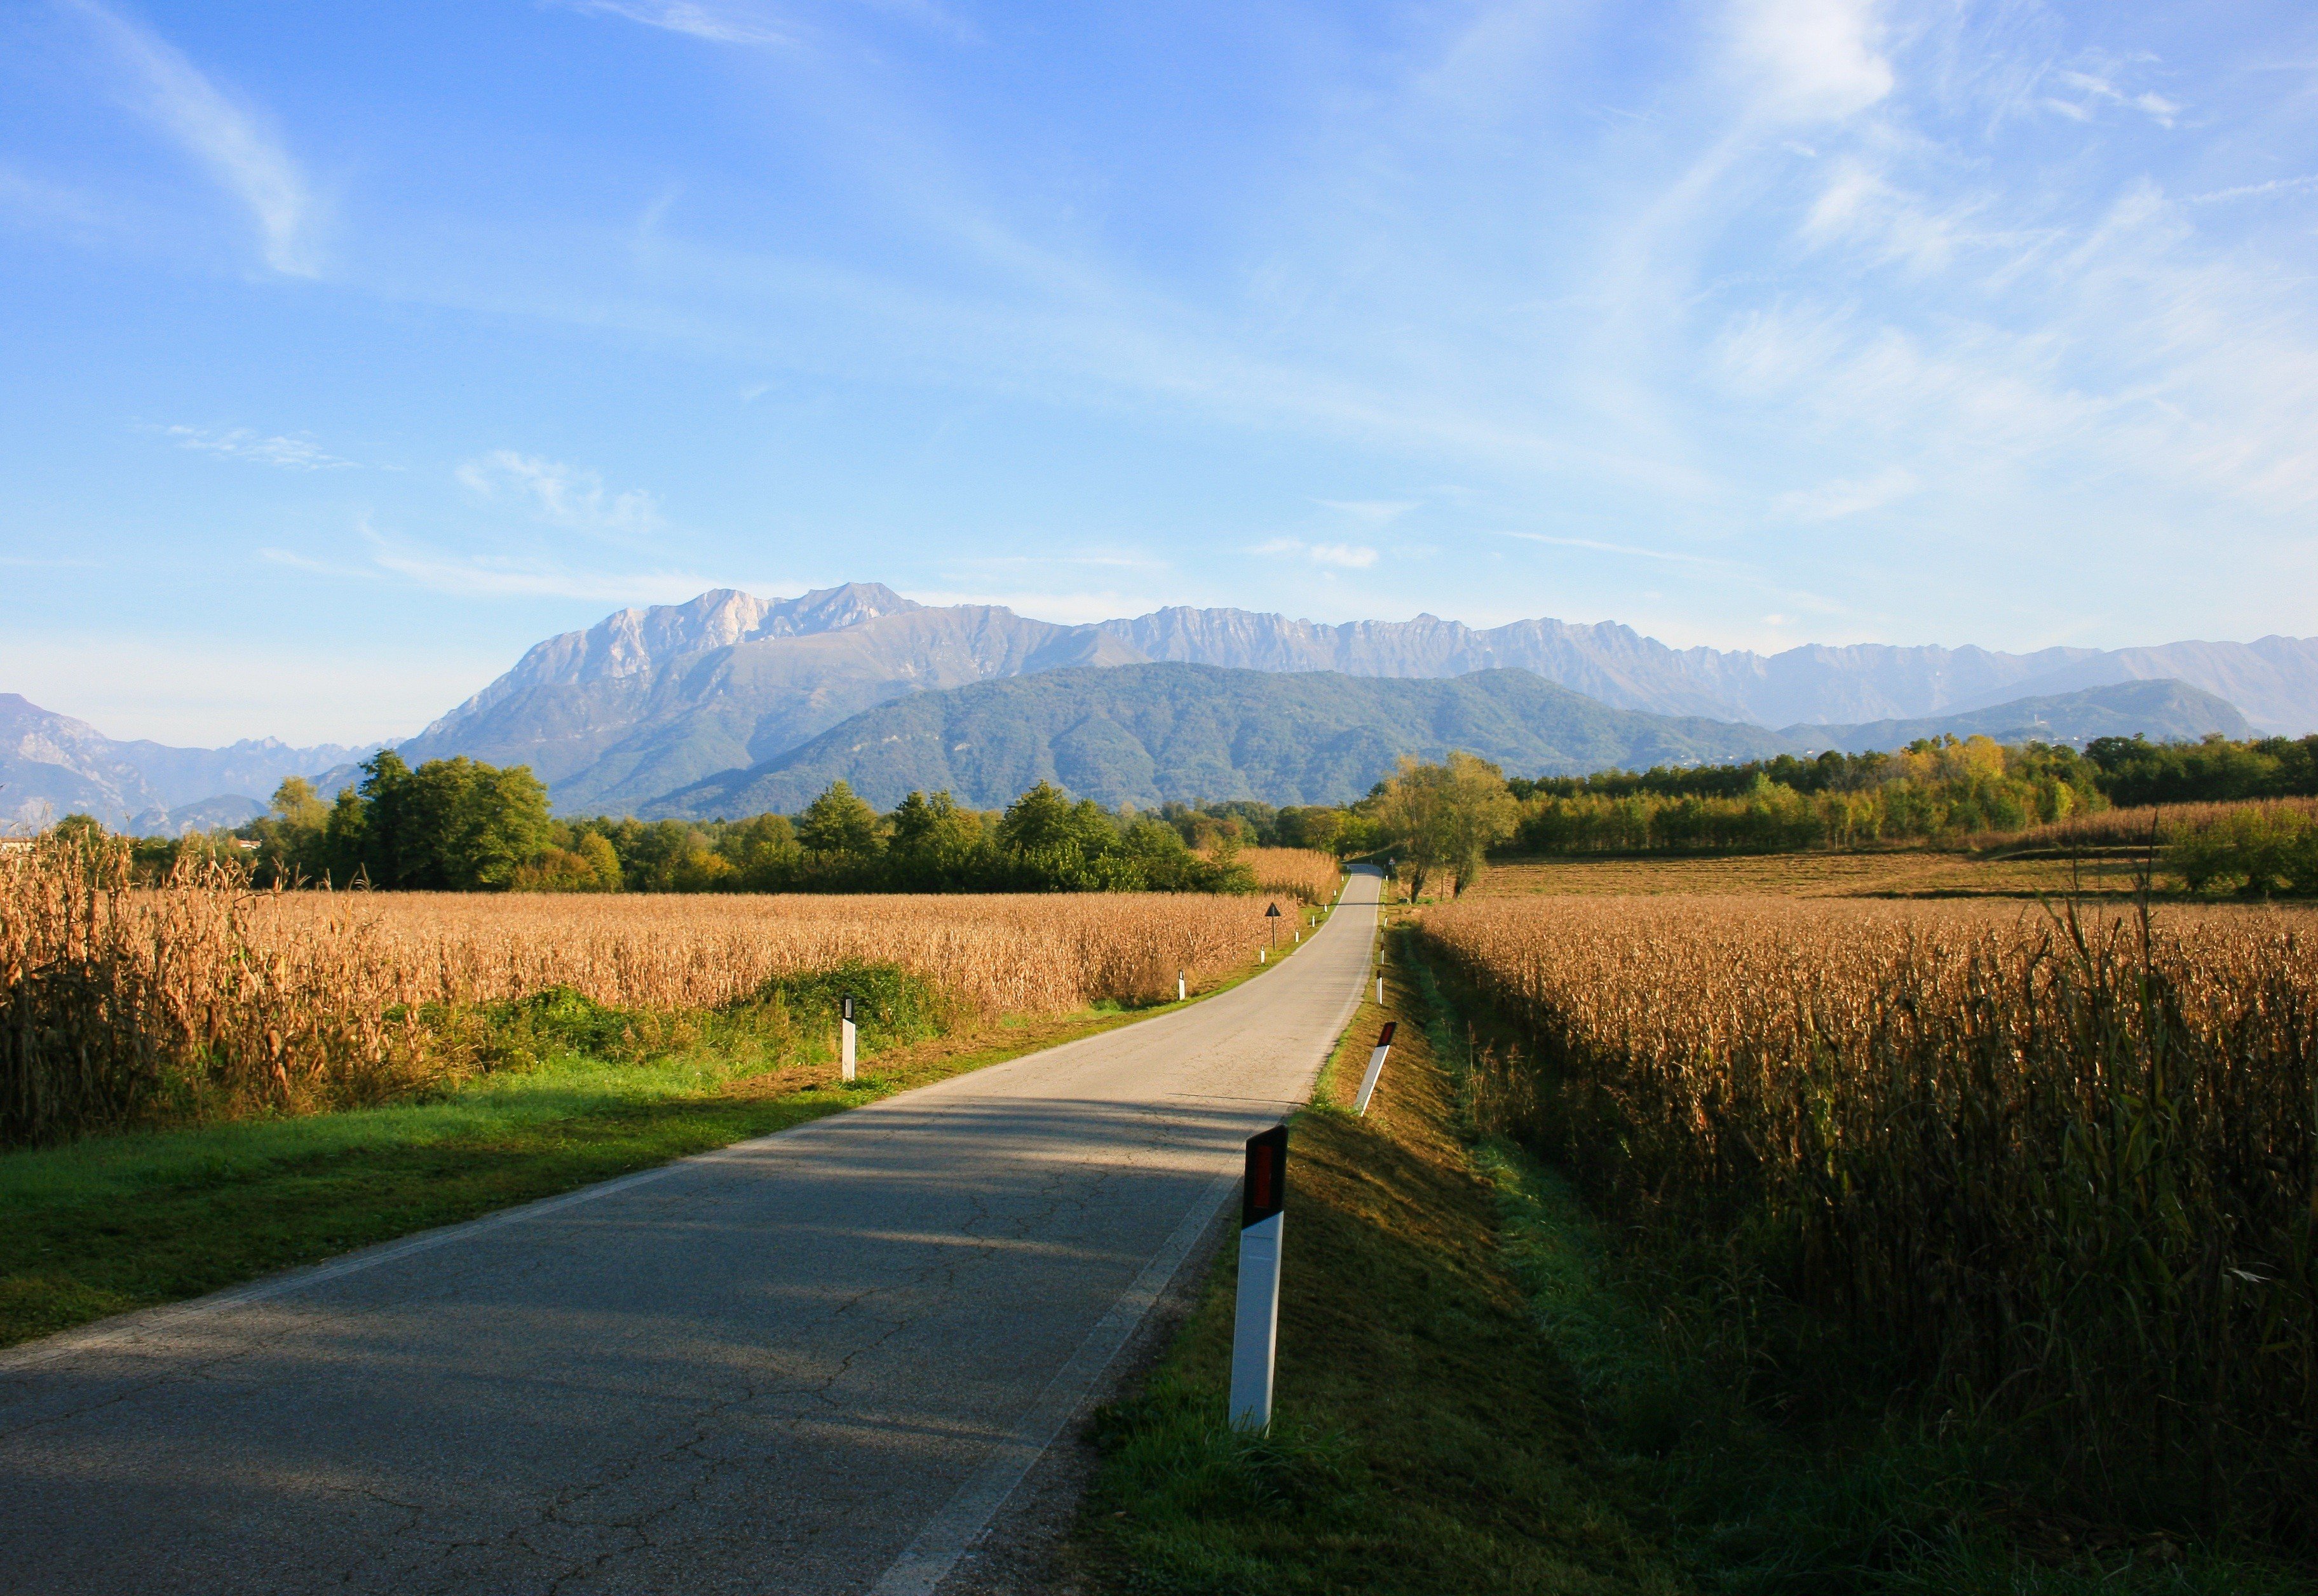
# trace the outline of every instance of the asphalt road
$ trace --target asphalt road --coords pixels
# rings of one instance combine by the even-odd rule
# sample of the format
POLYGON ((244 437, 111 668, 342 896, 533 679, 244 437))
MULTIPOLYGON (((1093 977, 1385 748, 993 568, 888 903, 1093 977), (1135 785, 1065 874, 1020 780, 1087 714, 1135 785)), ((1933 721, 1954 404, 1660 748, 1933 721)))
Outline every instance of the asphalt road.
POLYGON ((0 1354, 0 1591, 131 1592, 929 1592, 1085 1397, 1234 1186, 1243 1140, 1300 1101, 1362 991, 1379 879, 1361 874, 1309 946, 1258 979, 1188 1009, 709 1154, 187 1305, 120 1319, 0 1354))

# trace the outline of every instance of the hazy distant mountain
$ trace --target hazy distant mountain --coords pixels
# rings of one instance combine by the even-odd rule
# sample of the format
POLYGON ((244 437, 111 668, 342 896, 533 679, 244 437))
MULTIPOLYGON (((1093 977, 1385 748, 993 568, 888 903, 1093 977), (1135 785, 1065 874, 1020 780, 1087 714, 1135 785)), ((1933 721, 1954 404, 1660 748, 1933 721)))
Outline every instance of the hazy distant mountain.
POLYGON ((403 748, 412 760, 463 753, 498 764, 527 763, 547 782, 562 811, 631 811, 725 770, 765 765, 863 710, 913 694, 1057 668, 1171 661, 1278 672, 1330 671, 1368 678, 1443 678, 1494 668, 1521 668, 1618 709, 1761 724, 1849 726, 1958 714, 2021 699, 2144 678, 2177 678, 2236 704, 2263 731, 2318 731, 2318 639, 2181 644, 2115 651, 2057 649, 2015 656, 1978 649, 1808 646, 1774 655, 1667 647, 1620 624, 1530 620, 1483 631, 1433 617, 1327 625, 1238 610, 1163 609, 1140 617, 1075 626, 1037 621, 993 605, 921 606, 876 584, 852 584, 777 603, 722 589, 679 605, 628 610, 534 647, 514 668, 403 748))
POLYGON ((2269 637, 2251 644, 2189 642, 2116 650, 2055 648, 2019 656, 1975 648, 1806 645, 1768 656, 1747 650, 1675 650, 1615 623, 1578 625, 1536 619, 1481 631, 1425 614, 1406 623, 1358 622, 1332 626, 1241 611, 1169 608, 1133 620, 1099 623, 1096 629, 1134 648, 1141 656, 1272 670, 1329 669, 1363 676, 1437 677, 1500 667, 1523 668, 1613 706, 1770 724, 1846 723, 1961 712, 2017 699, 2139 679, 2176 678, 2227 699, 2261 730, 2296 735, 2318 730, 2318 639, 2269 637))
POLYGON ((1523 670, 1494 669, 1448 678, 1366 678, 1334 672, 1280 673, 1172 662, 1065 669, 916 695, 871 709, 773 760, 668 794, 652 811, 697 817, 797 810, 840 776, 880 808, 896 804, 911 789, 948 789, 975 806, 1001 806, 1042 778, 1106 803, 1155 807, 1164 800, 1253 798, 1277 804, 1345 802, 1364 794, 1406 753, 1436 759, 1453 748, 1479 754, 1520 775, 1584 773, 1610 767, 1746 760, 1789 750, 1792 741, 1763 728, 1613 709, 1523 670))
POLYGON ((14 694, 0 694, 0 825, 39 827, 70 812, 88 812, 112 828, 166 833, 221 822, 208 817, 229 812, 237 800, 264 802, 287 775, 313 776, 373 751, 331 744, 299 749, 272 739, 242 741, 220 749, 180 749, 148 741, 114 741, 76 719, 43 710, 14 694))
POLYGON ((238 827, 268 812, 268 803, 242 794, 222 794, 161 811, 153 811, 135 817, 125 829, 133 834, 170 836, 238 827))
POLYGON ((2133 681, 2063 695, 2026 698, 1949 716, 1879 722, 1846 727, 1790 726, 1784 734, 1813 748, 1833 747, 1850 751, 1898 749, 1923 737, 1986 735, 2004 744, 2035 740, 2079 746, 2101 736, 2144 734, 2153 740, 2193 740, 2213 733, 2242 739, 2253 733, 2246 719, 2230 702, 2177 680, 2133 681))

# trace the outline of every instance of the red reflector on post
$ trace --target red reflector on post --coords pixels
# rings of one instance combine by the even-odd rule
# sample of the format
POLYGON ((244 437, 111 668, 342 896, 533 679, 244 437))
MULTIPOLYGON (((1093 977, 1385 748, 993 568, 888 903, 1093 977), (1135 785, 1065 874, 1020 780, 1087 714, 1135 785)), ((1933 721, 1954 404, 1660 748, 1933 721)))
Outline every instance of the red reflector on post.
POLYGON ((1379 1047, 1387 1047, 1392 1044, 1397 1026, 1397 1021, 1387 1021, 1383 1026, 1375 1045, 1379 1047))
POLYGON ((1243 1229, 1256 1224, 1283 1210, 1284 1170, 1288 1143, 1288 1128, 1282 1124, 1247 1140, 1243 1207, 1243 1229))

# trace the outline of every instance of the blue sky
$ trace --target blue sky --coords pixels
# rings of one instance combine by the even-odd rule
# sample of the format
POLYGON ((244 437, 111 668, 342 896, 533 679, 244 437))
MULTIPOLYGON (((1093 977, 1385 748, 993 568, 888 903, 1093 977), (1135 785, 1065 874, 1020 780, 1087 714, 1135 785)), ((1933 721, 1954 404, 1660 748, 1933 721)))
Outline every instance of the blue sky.
POLYGON ((2318 13, 2305 4, 1913 4, 1791 0, 1692 4, 978 4, 970 0, 458 0, 457 4, 27 0, 0 16, 0 685, 122 737, 357 739, 415 731, 548 633, 722 584, 776 596, 853 578, 1071 622, 1187 602, 1349 618, 1620 619, 1673 643, 1778 648, 1806 641, 2100 645, 2318 631, 2318 13))

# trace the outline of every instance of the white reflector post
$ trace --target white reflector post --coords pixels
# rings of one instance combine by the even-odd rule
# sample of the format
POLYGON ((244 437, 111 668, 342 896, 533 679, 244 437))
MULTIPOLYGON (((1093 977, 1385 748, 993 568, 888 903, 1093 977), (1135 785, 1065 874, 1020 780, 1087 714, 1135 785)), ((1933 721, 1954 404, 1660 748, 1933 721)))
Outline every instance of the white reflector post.
POLYGON ((1397 1027, 1397 1022, 1388 1020, 1382 1028, 1363 1076, 1355 1104, 1356 1115, 1364 1116, 1379 1081, 1397 1027))
POLYGON ((1271 1423, 1280 1290, 1285 1168, 1289 1129, 1282 1124, 1247 1140, 1237 1289, 1228 1411, 1232 1427, 1263 1434, 1271 1423))
POLYGON ((1187 996, 1187 990, 1184 972, 1179 968, 1178 978, 1178 1002, 1185 1000, 1187 996))
POLYGON ((853 1082, 857 1076, 857 1036, 854 1017, 854 998, 849 994, 841 998, 840 1018, 840 1054, 841 1080, 853 1082))
POLYGON ((1385 1002, 1384 976, 1379 973, 1376 978, 1376 1002, 1380 1006, 1385 1002))

